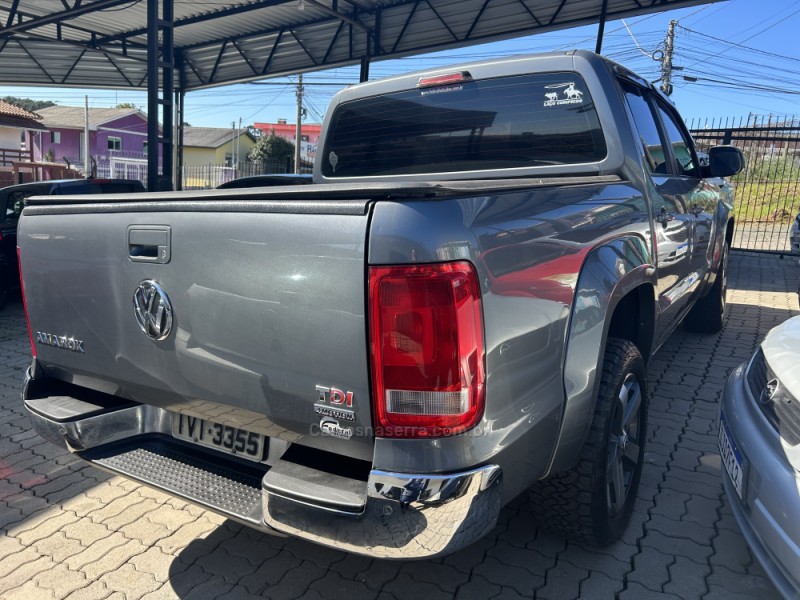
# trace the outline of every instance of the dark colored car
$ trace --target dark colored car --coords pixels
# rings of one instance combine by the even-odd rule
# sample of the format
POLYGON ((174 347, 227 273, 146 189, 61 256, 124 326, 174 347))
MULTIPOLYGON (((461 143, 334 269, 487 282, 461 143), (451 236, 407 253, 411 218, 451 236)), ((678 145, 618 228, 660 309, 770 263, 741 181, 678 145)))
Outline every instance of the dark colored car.
POLYGON ((109 179, 68 179, 26 183, 10 186, 0 189, 0 310, 4 307, 7 300, 8 292, 19 288, 19 279, 16 252, 16 233, 18 220, 27 198, 31 196, 144 192, 145 188, 139 180, 109 179))
POLYGON ((292 185, 312 184, 312 176, 303 174, 270 174, 268 175, 260 175, 238 178, 222 184, 217 187, 217 189, 229 189, 259 187, 266 187, 292 185))

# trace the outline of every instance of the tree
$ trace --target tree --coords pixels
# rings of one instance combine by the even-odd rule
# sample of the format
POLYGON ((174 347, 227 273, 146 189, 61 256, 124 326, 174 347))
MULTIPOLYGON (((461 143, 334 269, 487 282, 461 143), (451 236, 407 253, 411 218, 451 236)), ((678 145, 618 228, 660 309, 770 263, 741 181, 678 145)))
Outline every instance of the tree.
POLYGON ((42 101, 25 98, 20 98, 12 96, 7 96, 2 98, 2 100, 29 112, 35 112, 40 109, 56 105, 55 101, 42 101))
POLYGON ((123 103, 117 104, 115 108, 122 109, 138 109, 137 105, 135 103, 127 102, 123 103))
POLYGON ((285 138, 278 136, 273 132, 269 132, 271 134, 260 137, 253 148, 248 155, 249 159, 254 162, 262 162, 267 159, 285 160, 294 156, 295 148, 294 144, 285 138))

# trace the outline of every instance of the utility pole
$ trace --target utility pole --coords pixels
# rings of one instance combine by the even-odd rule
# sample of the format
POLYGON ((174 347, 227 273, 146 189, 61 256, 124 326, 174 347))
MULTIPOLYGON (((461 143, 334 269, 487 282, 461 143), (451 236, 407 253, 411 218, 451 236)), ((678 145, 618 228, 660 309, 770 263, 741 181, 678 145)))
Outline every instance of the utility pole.
POLYGON ((303 83, 303 75, 299 73, 296 93, 297 103, 296 121, 295 142, 295 149, 294 170, 295 174, 300 174, 301 146, 301 134, 303 106, 303 96, 304 92, 303 83))
POLYGON ((668 27, 662 64, 661 91, 667 95, 671 95, 673 88, 671 81, 673 67, 672 62, 674 50, 674 40, 676 20, 671 20, 668 27))

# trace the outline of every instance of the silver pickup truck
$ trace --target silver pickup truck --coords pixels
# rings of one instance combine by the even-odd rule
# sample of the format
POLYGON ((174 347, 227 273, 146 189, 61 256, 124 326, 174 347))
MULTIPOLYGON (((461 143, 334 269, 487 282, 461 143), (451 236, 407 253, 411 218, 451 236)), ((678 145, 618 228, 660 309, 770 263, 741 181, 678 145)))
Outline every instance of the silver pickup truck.
POLYGON ((645 81, 619 65, 587 52, 569 52, 474 63, 367 83, 339 92, 325 117, 313 185, 130 195, 31 198, 19 222, 19 256, 34 360, 24 382, 23 402, 36 432, 99 467, 185 498, 248 525, 375 557, 416 558, 452 553, 492 530, 502 505, 533 486, 540 518, 549 526, 595 544, 611 544, 626 526, 642 470, 647 425, 646 362, 679 324, 707 333, 721 329, 725 317, 726 264, 732 232, 731 197, 716 184, 743 168, 742 153, 731 147, 712 148, 704 166, 674 106, 645 81))

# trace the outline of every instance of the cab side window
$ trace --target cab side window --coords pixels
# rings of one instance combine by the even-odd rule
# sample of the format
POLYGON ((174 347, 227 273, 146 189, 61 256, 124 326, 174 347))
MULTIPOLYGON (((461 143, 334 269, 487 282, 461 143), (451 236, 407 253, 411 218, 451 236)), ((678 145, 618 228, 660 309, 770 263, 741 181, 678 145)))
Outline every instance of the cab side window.
POLYGON ((667 161, 668 154, 664 147, 656 120, 650 105, 644 95, 644 91, 637 86, 624 81, 621 82, 625 97, 641 142, 644 162, 653 174, 670 174, 667 161))
POLYGON ((686 133, 684 129, 676 119, 672 112, 662 105, 662 102, 657 100, 657 109, 664 126, 665 132, 672 148, 672 152, 676 162, 677 175, 695 177, 699 177, 699 171, 695 157, 694 146, 690 136, 686 133))

